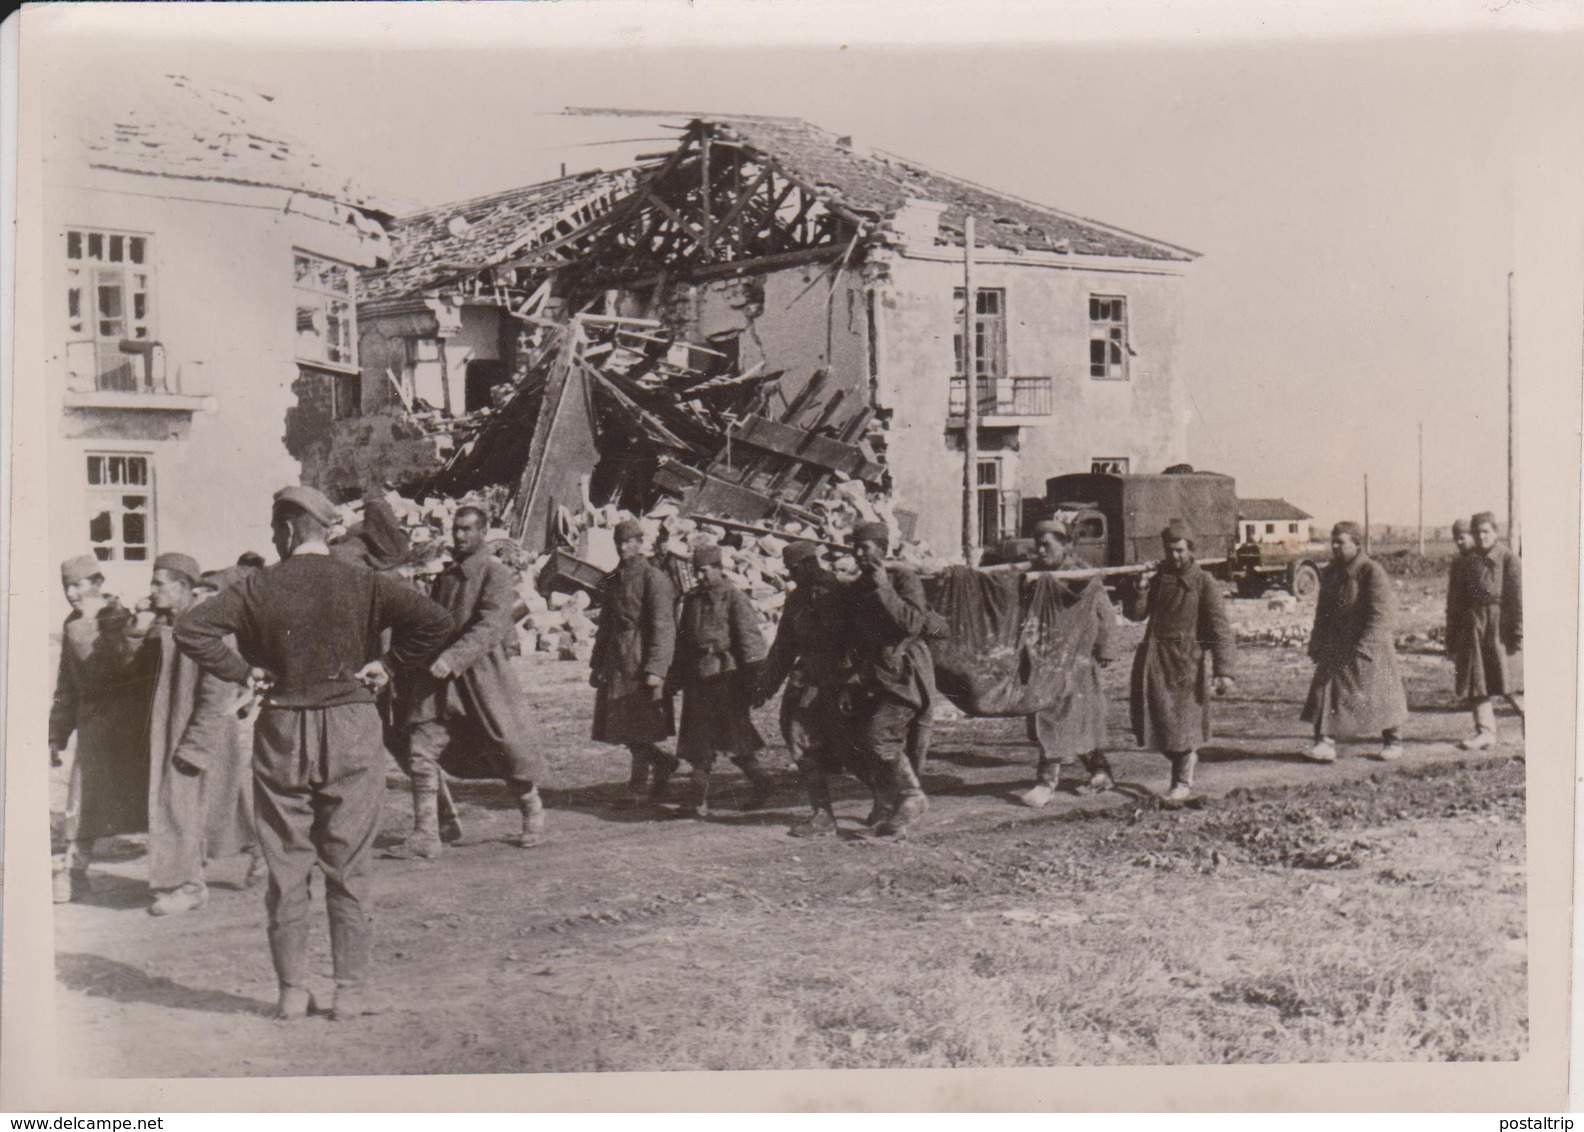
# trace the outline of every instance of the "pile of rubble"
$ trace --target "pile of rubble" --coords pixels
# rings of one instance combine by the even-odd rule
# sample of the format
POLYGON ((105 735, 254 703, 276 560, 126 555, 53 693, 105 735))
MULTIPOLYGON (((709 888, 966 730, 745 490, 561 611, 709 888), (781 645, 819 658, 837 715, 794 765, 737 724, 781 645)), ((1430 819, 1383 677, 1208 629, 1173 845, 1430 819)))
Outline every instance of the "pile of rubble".
MULTIPOLYGON (((685 513, 676 501, 664 500, 640 515, 612 506, 558 509, 559 546, 547 554, 531 555, 501 527, 491 527, 486 539, 491 551, 517 573, 518 602, 514 613, 522 651, 587 663, 598 624, 600 584, 619 561, 613 531, 623 521, 636 518, 644 529, 647 550, 683 593, 695 583, 691 556, 696 545, 720 545, 727 578, 747 593, 768 638, 773 634, 785 604, 789 578, 781 555, 789 542, 812 540, 825 546, 827 562, 840 578, 856 577, 857 565, 847 550, 854 524, 864 521, 886 522, 900 561, 929 574, 945 565, 929 549, 905 539, 892 503, 853 479, 836 484, 830 498, 813 503, 814 520, 751 524, 711 515, 685 513)), ((418 502, 390 491, 385 497, 412 544, 412 554, 400 572, 414 579, 433 579, 450 560, 450 529, 458 509, 471 503, 498 517, 507 489, 497 488, 456 498, 438 497, 418 502)), ((341 536, 361 522, 363 505, 359 502, 343 505, 341 536)))

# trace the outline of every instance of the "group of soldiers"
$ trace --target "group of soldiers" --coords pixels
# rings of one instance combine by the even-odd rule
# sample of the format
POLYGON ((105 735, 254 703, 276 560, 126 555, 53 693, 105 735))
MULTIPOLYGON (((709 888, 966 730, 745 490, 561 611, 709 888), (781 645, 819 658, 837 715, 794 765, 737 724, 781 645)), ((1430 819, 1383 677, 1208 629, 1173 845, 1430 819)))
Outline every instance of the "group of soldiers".
MULTIPOLYGON (((326 1013, 344 1019, 380 1009, 369 987, 369 880, 390 752, 411 778, 414 828, 388 855, 432 860, 463 833, 446 785, 448 776, 502 781, 522 817, 516 844, 532 848, 544 839, 543 756, 533 737, 515 667, 515 576, 488 546, 489 516, 473 505, 455 512, 449 562, 431 583, 409 578, 410 545, 387 504, 371 497, 358 526, 332 543, 340 513, 319 491, 294 485, 276 493, 271 518, 277 565, 247 554, 237 566, 206 574, 183 553, 155 560, 149 599, 130 612, 103 593, 99 562, 90 555, 63 563, 62 584, 70 605, 49 732, 52 762, 77 733, 56 901, 82 897, 95 838, 148 830, 152 913, 165 916, 203 907, 205 861, 246 850, 249 885, 267 877, 268 936, 285 1020, 320 1009, 306 985, 310 879, 316 866, 324 878, 336 991, 326 1013), (250 756, 240 717, 252 724, 250 756)), ((769 646, 748 597, 726 575, 719 545, 693 547, 694 584, 679 595, 671 576, 646 556, 644 527, 629 519, 614 531, 620 562, 605 583, 591 666, 595 740, 629 749, 628 803, 659 806, 683 764, 689 768, 676 814, 708 818, 718 761, 732 761, 748 780, 744 809, 766 807, 775 784, 751 713, 782 690, 779 723, 810 808, 788 831, 799 838, 836 835, 831 778, 851 774, 873 794, 866 836, 901 841, 929 809, 921 782, 937 694, 930 640, 948 631, 916 572, 891 559, 887 526, 860 522, 850 534, 856 577, 838 579, 815 542, 792 541, 783 552, 793 586, 769 646)), ((1146 625, 1130 674, 1130 719, 1137 741, 1170 759, 1172 804, 1191 798, 1199 748, 1211 735, 1211 698, 1232 688, 1236 648, 1217 582, 1195 562, 1193 537, 1176 523, 1161 531, 1162 559, 1127 592, 1123 614, 1146 625)), ((1394 652, 1392 582, 1363 550, 1358 526, 1334 527, 1309 649, 1317 667, 1302 717, 1315 725, 1314 761, 1334 761, 1338 739, 1380 734, 1382 759, 1399 758, 1406 705, 1394 652)), ((1447 644, 1456 661, 1458 695, 1473 706, 1476 732, 1464 749, 1495 745, 1494 698, 1506 697, 1520 709, 1522 620, 1518 561, 1486 513, 1473 517, 1449 578, 1447 644)), ((1115 662, 1113 605, 1100 600, 1093 649, 1071 659, 1056 700, 1027 719, 1040 759, 1023 804, 1044 807, 1065 787, 1083 795, 1113 788, 1100 671, 1115 662)), ((1062 520, 1038 523, 1030 570, 1082 575, 1062 520)))

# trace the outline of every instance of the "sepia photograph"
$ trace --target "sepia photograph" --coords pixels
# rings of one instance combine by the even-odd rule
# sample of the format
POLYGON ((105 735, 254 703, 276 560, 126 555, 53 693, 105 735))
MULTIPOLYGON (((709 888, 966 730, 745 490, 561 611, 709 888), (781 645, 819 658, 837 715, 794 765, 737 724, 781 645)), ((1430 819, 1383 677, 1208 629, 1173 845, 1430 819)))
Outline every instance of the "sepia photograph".
MULTIPOLYGON (((1407 1067, 1478 1066, 1496 1096, 1564 1104, 1578 551, 1579 292, 1524 263, 1534 153, 1580 120, 1579 29, 1514 35, 1494 21, 1377 32, 1104 37, 1004 6, 984 39, 908 34, 903 8, 783 39, 648 33, 629 5, 464 5, 372 16, 81 4, 24 11, 18 343, 13 372, 14 553, 9 649, 5 1002, 15 1036, 20 931, 39 939, 40 1057, 64 1083, 381 1078, 394 1090, 447 1078, 779 1070, 1403 1069, 1393 1107, 1475 1103, 1407 1067), (1542 293, 1560 309, 1565 365, 1525 364, 1543 334, 1542 293), (1526 620, 1539 709, 1550 721, 1526 727, 1526 620)), ((1061 1075, 1011 1108, 1162 1104, 1061 1075)), ((1327 1106, 1273 1085, 1203 1106, 1327 1106)), ((846 1107, 842 1084, 749 1105, 846 1107)), ((996 1108, 987 1091, 914 1103, 996 1108)), ((345 1105, 396 1104, 375 1079, 345 1105)))

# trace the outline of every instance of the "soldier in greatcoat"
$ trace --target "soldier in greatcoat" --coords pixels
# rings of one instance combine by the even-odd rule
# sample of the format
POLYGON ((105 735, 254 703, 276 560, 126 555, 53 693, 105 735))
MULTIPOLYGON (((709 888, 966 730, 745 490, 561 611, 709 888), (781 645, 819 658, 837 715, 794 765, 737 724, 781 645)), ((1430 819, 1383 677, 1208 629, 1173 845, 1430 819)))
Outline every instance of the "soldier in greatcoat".
POLYGON ((1174 522, 1162 531, 1163 558, 1128 597, 1123 611, 1131 621, 1147 621, 1145 635, 1135 654, 1130 683, 1130 716, 1139 745, 1162 752, 1171 762, 1172 778, 1166 798, 1176 803, 1191 798, 1198 748, 1211 737, 1210 690, 1221 696, 1233 686, 1235 643, 1216 580, 1200 568, 1194 558, 1194 543, 1187 531, 1174 522))
POLYGON ((251 796, 243 787, 247 768, 241 751, 242 729, 234 710, 241 687, 209 674, 177 649, 171 632, 175 619, 199 602, 203 575, 197 562, 183 553, 163 553, 154 561, 149 610, 139 614, 133 633, 156 676, 149 722, 150 749, 148 879, 154 898, 148 912, 159 917, 201 909, 209 896, 204 874, 205 861, 252 850, 256 846, 253 824, 243 805, 251 796))
POLYGON ((644 530, 636 520, 625 520, 616 526, 615 537, 620 563, 604 583, 599 621, 591 662, 590 683, 596 690, 592 737, 595 741, 626 746, 630 753, 629 801, 642 801, 647 786, 649 799, 659 801, 680 760, 657 745, 674 733, 673 706, 666 686, 675 647, 677 594, 669 576, 643 554, 644 530))
POLYGON ((692 562, 699 581, 685 596, 679 617, 672 677, 683 693, 677 755, 690 766, 689 794, 682 812, 701 818, 708 816, 711 774, 716 758, 724 756, 737 765, 749 780, 750 792, 743 809, 758 809, 767 802, 775 780, 758 759, 764 744, 751 719, 750 711, 766 649, 758 617, 746 594, 724 577, 722 550, 717 545, 695 546, 692 562))
POLYGON ((331 1016, 343 1020, 379 1010, 371 991, 370 865, 385 786, 385 757, 375 692, 393 672, 428 662, 452 636, 449 612, 391 578, 331 557, 326 537, 339 515, 328 499, 312 488, 292 486, 277 493, 272 516, 273 537, 281 560, 191 608, 175 624, 177 646, 213 675, 267 693, 254 731, 254 795, 259 837, 270 875, 266 896, 270 947, 280 989, 277 1016, 300 1020, 315 1006, 308 987, 310 879, 316 865, 323 877, 336 991, 331 1016), (390 647, 382 652, 381 636, 392 629, 390 647))
POLYGON ((756 704, 765 703, 786 682, 780 710, 781 733, 802 779, 812 811, 809 818, 794 825, 789 832, 794 837, 827 836, 837 832, 830 791, 830 775, 859 771, 852 738, 838 707, 840 691, 848 677, 847 650, 848 624, 843 584, 820 564, 818 548, 811 542, 799 541, 787 544, 782 555, 794 586, 787 598, 763 672, 756 704))
POLYGON ((849 614, 848 637, 854 672, 842 694, 849 707, 857 746, 877 793, 877 808, 870 816, 877 837, 901 840, 929 808, 918 774, 928 736, 935 694, 934 665, 926 640, 932 622, 922 583, 914 571, 898 563, 888 563, 889 531, 883 522, 861 522, 852 529, 854 553, 860 573, 847 589, 849 614))
POLYGON ((1476 734, 1458 744, 1462 750, 1489 750, 1497 745, 1495 700, 1503 698, 1523 717, 1521 559, 1501 538, 1493 514, 1483 511, 1470 521, 1476 546, 1460 560, 1461 570, 1455 568, 1448 603, 1448 646, 1456 658, 1458 698, 1472 707, 1476 734))
POLYGON ((523 820, 516 844, 526 849, 540 844, 544 830, 543 804, 538 787, 546 768, 523 710, 523 694, 511 659, 517 636, 512 616, 517 597, 511 570, 486 549, 489 519, 480 507, 469 505, 458 508, 453 520, 452 560, 436 580, 430 597, 451 614, 451 630, 443 650, 427 665, 398 679, 395 701, 409 736, 410 772, 414 796, 415 828, 405 844, 391 855, 432 859, 440 854, 439 799, 442 770, 463 778, 498 778, 505 782, 523 820))
MULTIPOLYGON (((1060 700, 1052 706, 1027 718, 1029 738, 1039 745, 1036 785, 1018 797, 1024 804, 1038 809, 1048 805, 1061 785, 1064 771, 1070 771, 1076 793, 1087 794, 1108 790, 1115 785, 1105 751, 1107 742, 1106 705, 1099 674, 1116 660, 1112 643, 1116 617, 1109 598, 1095 602, 1098 629, 1090 655, 1074 657, 1060 700)), ((1083 570, 1090 565, 1072 551, 1067 524, 1056 518, 1041 521, 1034 528, 1035 546, 1031 569, 1038 571, 1083 570)), ((1071 585, 1080 591, 1088 582, 1076 579, 1071 585)))
POLYGON ((1455 551, 1448 569, 1448 577, 1444 642, 1447 655, 1453 660, 1455 673, 1455 689, 1466 688, 1466 666, 1467 652, 1461 644, 1463 595, 1465 584, 1464 577, 1475 543, 1471 524, 1467 518, 1460 517, 1454 521, 1451 530, 1455 551))
POLYGON ((1396 603, 1392 581, 1385 569, 1362 550, 1362 530, 1356 523, 1342 522, 1333 527, 1331 538, 1332 561, 1323 569, 1308 652, 1316 667, 1302 719, 1314 725, 1315 742, 1308 757, 1317 762, 1335 762, 1339 737, 1381 735, 1380 759, 1393 762, 1403 754, 1400 732, 1408 713, 1403 683, 1397 663, 1394 638, 1396 603))
POLYGON ((80 899, 89 892, 88 870, 97 839, 148 830, 149 753, 147 728, 153 674, 138 659, 138 650, 129 635, 134 616, 114 598, 101 592, 104 580, 99 560, 91 554, 69 559, 60 568, 63 590, 72 610, 63 627, 58 675, 49 720, 50 765, 57 766, 74 732, 77 742, 70 773, 65 819, 66 852, 55 871, 53 896, 57 903, 80 899))

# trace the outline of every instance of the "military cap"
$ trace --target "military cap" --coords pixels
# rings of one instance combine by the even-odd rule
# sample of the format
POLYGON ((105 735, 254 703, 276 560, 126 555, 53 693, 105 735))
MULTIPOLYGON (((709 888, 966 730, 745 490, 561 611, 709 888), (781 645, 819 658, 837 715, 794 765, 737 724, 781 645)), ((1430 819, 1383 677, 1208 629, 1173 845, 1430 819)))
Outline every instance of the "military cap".
POLYGON ((820 549, 814 544, 806 541, 796 541, 788 544, 783 550, 782 555, 784 564, 789 568, 801 562, 817 558, 820 549))
POLYGON ((1334 525, 1331 533, 1333 538, 1346 534, 1357 544, 1362 545, 1364 535, 1362 527, 1355 521, 1342 521, 1334 525))
POLYGON ((712 565, 721 565, 723 560, 722 552, 719 545, 711 543, 695 545, 692 551, 692 565, 696 568, 712 565))
POLYGON ((197 585, 204 574, 196 560, 186 554, 171 552, 159 555, 154 561, 153 570, 162 570, 182 576, 191 584, 197 585))
POLYGON ((1474 515, 1471 520, 1471 530, 1479 528, 1480 526, 1487 525, 1499 530, 1499 526, 1493 513, 1488 511, 1483 511, 1474 515))
POLYGON ((1179 541, 1186 542, 1191 549, 1195 548, 1195 542, 1184 524, 1177 520, 1172 520, 1161 532, 1161 539, 1164 546, 1179 541))
POLYGON ((1460 534, 1468 534, 1472 532, 1472 525, 1469 519, 1465 518, 1457 518, 1452 525, 1452 533, 1454 536, 1460 534))
POLYGON ((325 526, 332 526, 340 521, 340 513, 327 497, 314 488, 301 485, 293 485, 281 489, 274 494, 274 507, 290 506, 301 510, 325 526))
POLYGON ((99 560, 92 554, 78 556, 64 561, 61 566, 62 587, 79 583, 102 574, 102 566, 99 560))
POLYGON ((865 541, 874 541, 885 545, 889 545, 890 532, 885 523, 873 521, 865 521, 857 524, 852 528, 851 539, 854 544, 865 541))
POLYGON ((1064 539, 1069 538, 1069 529, 1065 521, 1058 518, 1053 517, 1038 522, 1033 529, 1033 535, 1036 539, 1043 534, 1052 533, 1057 535, 1064 539))
POLYGON ((633 539, 644 539, 645 533, 642 525, 637 519, 627 519, 618 523, 614 530, 614 539, 617 544, 633 539))

